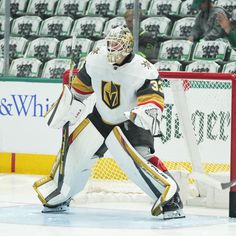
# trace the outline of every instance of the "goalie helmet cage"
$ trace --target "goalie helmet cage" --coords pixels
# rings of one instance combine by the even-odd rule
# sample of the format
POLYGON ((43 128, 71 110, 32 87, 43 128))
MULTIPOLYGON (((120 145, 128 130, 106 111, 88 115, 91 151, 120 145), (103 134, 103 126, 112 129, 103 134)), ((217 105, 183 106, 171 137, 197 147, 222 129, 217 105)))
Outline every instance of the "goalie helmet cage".
MULTIPOLYGON (((203 194, 210 189, 215 189, 208 186, 215 182, 210 180, 208 185, 204 184, 191 176, 192 172, 204 173, 205 176, 209 176, 213 179, 225 182, 236 179, 236 83, 236 76, 228 73, 166 72, 159 72, 163 81, 163 87, 165 95, 165 108, 162 121, 162 128, 163 136, 155 141, 157 154, 164 162, 170 171, 181 174, 173 175, 176 177, 181 176, 180 181, 185 178, 185 182, 180 183, 180 189, 186 185, 190 185, 197 186, 197 193, 203 194)), ((121 194, 118 200, 122 199, 122 193, 129 193, 133 191, 130 186, 125 175, 108 153, 105 158, 99 159, 92 170, 91 179, 85 190, 87 199, 89 193, 98 193, 100 197, 104 193, 108 193, 111 199, 117 201, 117 196, 113 198, 113 193, 121 194), (120 185, 117 182, 127 182, 120 185), (114 191, 115 185, 119 186, 114 191), (97 183, 99 187, 95 186, 97 183)), ((226 196, 221 193, 227 194, 229 201, 229 217, 236 217, 236 186, 230 188, 230 192, 228 196, 228 191, 218 191, 211 195, 217 196, 220 202, 226 196)), ((139 193, 130 199, 137 200, 139 193)), ((210 207, 219 207, 212 204, 210 207)), ((139 191, 135 188, 135 194, 139 191)))

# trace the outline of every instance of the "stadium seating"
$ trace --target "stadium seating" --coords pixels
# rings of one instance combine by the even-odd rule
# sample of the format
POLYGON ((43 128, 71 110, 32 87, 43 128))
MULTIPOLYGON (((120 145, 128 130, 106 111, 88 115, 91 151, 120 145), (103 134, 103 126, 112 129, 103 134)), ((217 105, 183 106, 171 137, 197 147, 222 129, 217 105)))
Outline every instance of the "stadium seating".
POLYGON ((168 40, 164 42, 162 42, 160 48, 158 60, 172 60, 177 61, 175 60, 182 61, 189 61, 190 59, 192 47, 193 43, 187 40, 168 40))
POLYGON ((37 15, 41 17, 42 16, 52 16, 54 13, 55 7, 58 0, 30 0, 28 5, 26 13, 32 15, 37 15))
POLYGON ((213 61, 196 61, 194 62, 193 62, 186 66, 186 67, 185 71, 192 72, 211 72, 215 73, 219 72, 220 65, 213 61))
POLYGON ((25 57, 30 58, 36 58, 43 62, 53 58, 56 58, 57 54, 57 49, 59 41, 55 38, 47 38, 41 37, 43 38, 38 38, 30 42, 27 48, 25 55, 25 57))
POLYGON ((155 68, 159 71, 181 71, 181 68, 182 64, 178 61, 159 61, 154 64, 155 68))
POLYGON ((187 16, 189 17, 194 16, 196 15, 198 11, 191 8, 191 7, 193 0, 185 0, 187 1, 182 1, 179 11, 179 16, 182 17, 187 17, 187 16))
MULTIPOLYGON (((132 9, 133 9, 134 5, 134 1, 132 0, 121 0, 119 5, 118 8, 117 13, 118 15, 123 16, 127 10, 132 9)), ((147 15, 150 0, 143 0, 139 2, 139 7, 144 15, 147 15)))
POLYGON ((42 20, 40 17, 36 16, 20 16, 22 17, 15 18, 12 23, 11 32, 12 36, 32 37, 34 36, 34 37, 38 36, 40 24, 42 20))
POLYGON ((65 37, 69 37, 71 28, 72 26, 73 20, 71 17, 65 16, 52 16, 42 21, 39 33, 40 36, 55 37, 61 38, 65 37))
MULTIPOLYGON (((23 57, 25 52, 28 41, 28 40, 22 37, 10 37, 9 46, 9 59, 11 60, 17 58, 23 57)), ((0 40, 0 57, 3 58, 4 56, 4 39, 0 40)))
MULTIPOLYGON (((1 15, 0 16, 0 38, 4 37, 5 25, 5 16, 1 15)), ((12 19, 11 17, 10 20, 10 24, 12 20, 12 19)))
POLYGON ((146 19, 142 21, 141 21, 140 25, 143 30, 152 33, 154 37, 158 36, 160 37, 164 37, 168 36, 171 28, 170 29, 171 24, 171 20, 168 18, 164 16, 159 16, 157 17, 149 17, 146 19))
POLYGON ((58 54, 58 58, 66 59, 70 59, 73 58, 73 60, 76 64, 79 63, 79 62, 81 58, 86 56, 91 50, 92 49, 93 41, 89 39, 83 38, 76 38, 74 43, 75 47, 73 51, 72 50, 72 46, 73 42, 71 41, 74 39, 71 38, 61 41, 59 48, 58 54))
POLYGON ((196 45, 194 50, 192 59, 195 60, 200 60, 219 61, 224 61, 226 54, 228 46, 228 44, 222 41, 203 41, 203 40, 199 42, 196 45))
MULTIPOLYGON (((39 76, 44 68, 44 77, 54 77, 59 78, 61 69, 57 68, 51 67, 51 72, 46 74, 46 64, 52 66, 54 62, 52 59, 59 60, 61 65, 72 57, 78 66, 82 65, 85 56, 94 48, 101 45, 105 45, 104 39, 111 28, 125 24, 124 14, 129 9, 133 9, 134 5, 134 0, 9 0, 11 13, 10 24, 10 31, 11 37, 10 42, 9 51, 10 62, 14 59, 27 58, 31 59, 35 58, 41 61, 39 72, 39 76), (75 50, 71 51, 71 36, 77 36, 76 41, 75 50), (62 64, 60 60, 64 60, 62 64)), ((186 70, 188 65, 192 62, 200 60, 217 62, 217 68, 213 70, 233 71, 231 62, 236 62, 236 51, 230 47, 230 45, 222 40, 212 41, 202 41, 194 44, 186 40, 189 36, 194 23, 195 17, 198 11, 191 9, 192 0, 139 0, 142 17, 140 23, 142 30, 150 32, 157 41, 155 45, 155 49, 143 48, 143 44, 141 50, 152 63, 158 62, 154 65, 160 70, 169 70, 173 71, 186 70), (149 51, 153 51, 152 55, 149 51), (218 68, 218 64, 222 65, 218 68)), ((4 56, 4 21, 5 1, 0 0, 0 58, 4 56)), ((217 0, 215 4, 226 9, 230 14, 236 7, 236 0, 217 0)))
POLYGON ((87 4, 89 0, 59 0, 57 4, 57 6, 55 12, 56 15, 71 16, 69 17, 76 18, 81 17, 85 15, 86 11, 87 4))
POLYGON ((233 62, 231 61, 236 61, 236 50, 235 49, 231 49, 230 54, 228 61, 233 62))
POLYGON ((118 4, 118 0, 112 0, 114 1, 106 0, 90 0, 87 10, 86 15, 91 16, 100 16, 109 17, 113 17, 116 15, 117 5, 118 4))
MULTIPOLYGON (((10 0, 10 12, 12 16, 19 15, 21 15, 25 13, 27 5, 29 0, 10 0)), ((4 14, 5 12, 5 2, 6 1, 2 0, 0 2, 0 14, 4 14)))
POLYGON ((75 21, 71 32, 71 36, 85 37, 88 38, 98 38, 96 39, 102 38, 103 31, 105 23, 107 19, 106 19, 102 17, 91 17, 87 16, 87 17, 80 18, 75 21))
POLYGON ((192 30, 193 24, 194 26, 195 18, 193 17, 185 17, 176 21, 175 22, 172 29, 171 33, 171 37, 174 39, 187 39, 190 35, 192 30))
POLYGON ((45 64, 42 71, 42 77, 45 78, 62 78, 63 76, 64 71, 70 68, 71 59, 57 59, 59 58, 50 60, 47 62, 45 64))
POLYGON ((159 15, 178 15, 179 13, 180 6, 181 4, 181 0, 152 0, 150 4, 149 10, 148 13, 149 16, 159 15))
POLYGON ((4 59, 2 58, 0 58, 0 76, 2 76, 4 72, 4 59))
POLYGON ((227 63, 223 66, 222 73, 232 73, 236 74, 236 61, 232 62, 227 63))
POLYGON ((40 71, 42 63, 42 62, 35 58, 19 58, 13 60, 10 66, 9 73, 9 75, 13 76, 22 77, 39 77, 40 75, 40 71))

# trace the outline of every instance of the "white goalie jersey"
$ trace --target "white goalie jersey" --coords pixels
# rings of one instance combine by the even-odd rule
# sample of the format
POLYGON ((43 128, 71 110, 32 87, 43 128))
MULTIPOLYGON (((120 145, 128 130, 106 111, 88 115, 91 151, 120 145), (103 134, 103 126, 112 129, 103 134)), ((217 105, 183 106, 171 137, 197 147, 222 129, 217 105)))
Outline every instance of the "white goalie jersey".
POLYGON ((73 81, 72 88, 76 97, 82 101, 95 91, 96 97, 96 107, 102 118, 106 123, 117 124, 123 122, 128 119, 124 114, 125 112, 130 111, 135 107, 144 104, 150 103, 154 104, 163 110, 164 104, 164 96, 162 90, 162 82, 157 71, 152 64, 142 57, 138 55, 131 54, 126 61, 126 63, 120 66, 110 64, 107 60, 107 49, 102 47, 94 50, 87 56, 85 64, 73 81))

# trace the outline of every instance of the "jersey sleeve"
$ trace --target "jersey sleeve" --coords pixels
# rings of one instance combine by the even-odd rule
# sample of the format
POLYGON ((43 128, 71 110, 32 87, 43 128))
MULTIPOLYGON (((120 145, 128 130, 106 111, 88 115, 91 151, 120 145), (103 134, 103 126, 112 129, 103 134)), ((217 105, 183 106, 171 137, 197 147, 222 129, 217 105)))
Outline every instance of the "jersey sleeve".
POLYGON ((72 89, 74 94, 76 98, 83 101, 85 99, 89 96, 94 92, 92 87, 91 78, 87 72, 86 69, 86 63, 79 71, 77 75, 72 82, 72 89))
POLYGON ((145 82, 142 87, 138 89, 137 94, 137 100, 138 106, 144 105, 147 104, 153 104, 160 108, 162 112, 164 108, 164 95, 162 87, 162 80, 158 74, 157 73, 157 77, 158 78, 149 80, 150 79, 145 80, 145 82))

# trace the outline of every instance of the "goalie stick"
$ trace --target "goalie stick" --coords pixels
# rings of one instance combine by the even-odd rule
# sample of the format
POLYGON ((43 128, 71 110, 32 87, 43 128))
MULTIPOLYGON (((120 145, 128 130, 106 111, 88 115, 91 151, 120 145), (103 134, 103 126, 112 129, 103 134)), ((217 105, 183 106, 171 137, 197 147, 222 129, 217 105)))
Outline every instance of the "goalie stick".
MULTIPOLYGON (((59 155, 59 168, 58 185, 57 189, 56 189, 50 194, 46 197, 46 200, 47 202, 56 195, 57 195, 60 193, 63 182, 64 177, 64 173, 66 158, 68 150, 69 144, 68 146, 69 140, 69 121, 63 126, 62 131, 62 138, 61 147, 59 155)), ((75 42, 76 36, 74 36, 72 37, 71 50, 71 58, 70 67, 69 80, 68 85, 70 89, 71 87, 73 72, 73 52, 75 48, 75 42)), ((55 107, 58 103, 56 101, 55 107)))
MULTIPOLYGON (((173 80, 170 84, 173 94, 177 111, 180 118, 180 123, 182 127, 183 131, 183 136, 185 136, 185 140, 187 145, 190 159, 193 167, 193 172, 188 176, 195 178, 196 182, 201 182, 207 185, 215 188, 219 190, 224 190, 233 186, 236 185, 236 180, 233 180, 229 182, 223 183, 219 181, 208 175, 204 174, 202 167, 201 160, 201 156, 196 142, 195 135, 194 131, 192 127, 192 122, 189 115, 188 106, 186 99, 186 96, 185 91, 183 87, 183 81, 177 81, 173 80)), ((198 189, 200 195, 202 194, 201 191, 202 193, 201 187, 200 189, 198 185, 196 185, 198 189)))
POLYGON ((217 180, 210 176, 203 173, 197 172, 192 172, 190 175, 190 177, 192 177, 196 179, 198 181, 215 188, 219 190, 224 190, 228 188, 232 187, 236 185, 236 179, 232 180, 229 182, 227 182, 223 183, 217 180))
MULTIPOLYGON (((68 146, 69 136, 69 121, 63 126, 62 133, 62 141, 60 153, 59 170, 59 177, 58 181, 59 185, 62 184, 64 176, 64 170, 66 158, 68 146)), ((71 48, 71 58, 70 67, 69 80, 68 85, 70 89, 71 87, 73 72, 73 53, 75 49, 75 42, 76 36, 74 36, 72 37, 71 48)))

